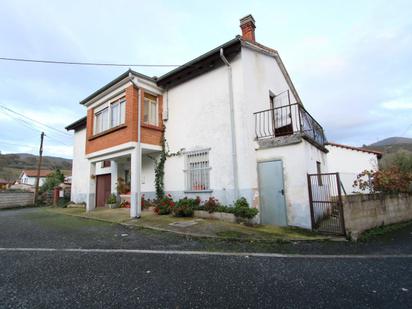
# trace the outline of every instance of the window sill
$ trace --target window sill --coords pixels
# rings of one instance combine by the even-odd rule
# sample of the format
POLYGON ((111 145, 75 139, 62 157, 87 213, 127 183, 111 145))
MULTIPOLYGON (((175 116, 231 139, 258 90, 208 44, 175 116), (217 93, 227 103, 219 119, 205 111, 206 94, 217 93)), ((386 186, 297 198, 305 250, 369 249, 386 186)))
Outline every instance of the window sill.
POLYGON ((211 193, 214 191, 212 190, 185 190, 184 193, 211 193))
POLYGON ((91 136, 87 139, 90 141, 100 137, 111 133, 127 127, 126 123, 121 125, 117 126, 104 131, 94 135, 91 136))
POLYGON ((163 130, 163 128, 159 126, 152 125, 150 124, 142 123, 141 126, 142 127, 155 130, 160 131, 162 132, 163 130))

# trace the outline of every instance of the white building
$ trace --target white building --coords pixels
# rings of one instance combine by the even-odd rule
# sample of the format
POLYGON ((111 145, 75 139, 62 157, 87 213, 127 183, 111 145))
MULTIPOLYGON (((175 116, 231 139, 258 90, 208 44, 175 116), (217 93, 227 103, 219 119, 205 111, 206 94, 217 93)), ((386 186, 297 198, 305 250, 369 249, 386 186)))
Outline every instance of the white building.
MULTIPOLYGON (((23 184, 29 186, 35 186, 37 174, 37 170, 23 170, 20 175, 18 179, 18 183, 23 184)), ((53 171, 49 170, 40 170, 39 185, 39 186, 43 185, 45 181, 47 176, 53 171)))
POLYGON ((72 199, 76 202, 86 202, 88 211, 105 204, 105 200, 110 193, 117 193, 116 185, 119 177, 130 184, 131 217, 138 217, 140 213, 140 197, 142 193, 148 198, 155 198, 154 173, 155 162, 161 156, 163 136, 168 154, 164 168, 164 189, 175 198, 200 196, 203 201, 212 195, 225 204, 231 204, 239 197, 246 197, 251 206, 259 209, 261 223, 298 226, 311 227, 307 173, 329 172, 326 141, 321 125, 306 111, 277 51, 255 42, 255 20, 249 15, 241 19, 242 34, 157 79, 129 70, 79 103, 87 107, 87 116, 68 126, 67 130, 74 130, 74 150, 72 180, 72 199))

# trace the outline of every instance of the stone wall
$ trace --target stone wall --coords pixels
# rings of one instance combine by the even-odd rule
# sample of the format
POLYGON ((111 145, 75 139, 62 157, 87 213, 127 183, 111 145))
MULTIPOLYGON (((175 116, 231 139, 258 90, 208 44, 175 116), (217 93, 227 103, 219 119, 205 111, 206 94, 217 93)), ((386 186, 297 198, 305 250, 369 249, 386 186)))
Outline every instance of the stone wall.
POLYGON ((405 221, 412 220, 412 194, 398 194, 394 195, 372 194, 360 194, 358 195, 351 195, 343 197, 343 206, 346 232, 352 239, 356 239, 363 231, 379 226, 405 221))
POLYGON ((33 204, 33 201, 34 193, 30 192, 9 192, 5 191, 7 192, 0 192, 0 209, 11 208, 23 206, 29 206, 33 204))

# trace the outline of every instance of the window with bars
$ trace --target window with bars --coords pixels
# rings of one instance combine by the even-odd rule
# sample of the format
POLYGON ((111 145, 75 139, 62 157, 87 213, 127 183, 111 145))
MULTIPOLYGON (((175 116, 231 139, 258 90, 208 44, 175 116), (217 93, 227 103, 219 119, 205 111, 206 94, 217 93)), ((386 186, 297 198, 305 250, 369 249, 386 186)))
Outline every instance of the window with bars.
POLYGON ((209 149, 202 150, 187 152, 185 156, 185 171, 186 191, 205 191, 210 190, 210 171, 211 167, 209 165, 209 149))

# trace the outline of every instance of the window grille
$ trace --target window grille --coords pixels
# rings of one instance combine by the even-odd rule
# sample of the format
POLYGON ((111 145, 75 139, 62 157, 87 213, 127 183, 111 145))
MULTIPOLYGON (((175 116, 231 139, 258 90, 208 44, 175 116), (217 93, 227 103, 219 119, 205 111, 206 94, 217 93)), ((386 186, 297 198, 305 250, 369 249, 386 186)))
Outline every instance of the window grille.
POLYGON ((199 150, 187 152, 185 158, 185 186, 187 191, 201 191, 210 190, 210 176, 209 155, 209 149, 204 150, 199 150))

